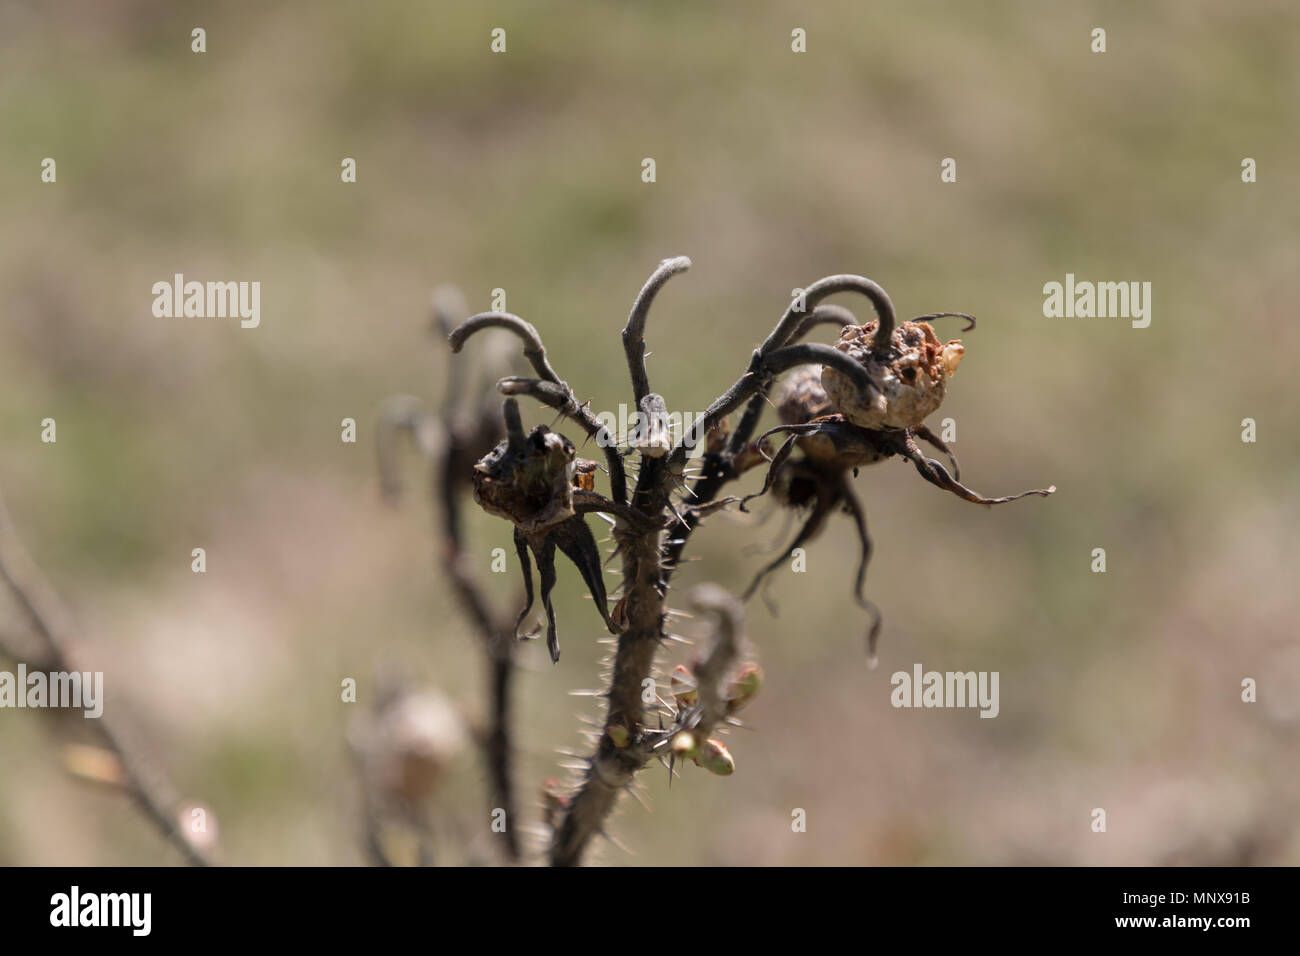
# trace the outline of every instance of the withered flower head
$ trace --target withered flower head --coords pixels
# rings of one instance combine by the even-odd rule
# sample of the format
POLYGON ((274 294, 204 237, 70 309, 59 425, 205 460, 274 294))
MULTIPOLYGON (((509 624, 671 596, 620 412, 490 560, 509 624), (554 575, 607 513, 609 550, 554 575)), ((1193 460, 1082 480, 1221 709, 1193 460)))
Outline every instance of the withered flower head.
POLYGON ((489 513, 510 520, 524 533, 541 532, 573 515, 573 482, 577 472, 575 447, 571 441, 543 425, 539 425, 522 441, 504 440, 474 465, 474 500, 489 513))
POLYGON ((965 348, 958 339, 942 343, 926 320, 948 316, 966 318, 973 329, 974 318, 963 313, 931 313, 893 327, 887 344, 875 343, 880 321, 844 325, 837 348, 864 369, 873 387, 864 392, 835 366, 823 366, 819 375, 806 367, 795 369, 772 393, 783 423, 759 438, 783 432, 788 437, 772 460, 762 491, 744 498, 741 505, 771 490, 783 506, 809 510, 807 519, 791 545, 757 574, 745 595, 747 599, 768 575, 783 565, 793 550, 820 535, 831 512, 843 508, 853 518, 861 549, 854 595, 859 604, 870 611, 874 620, 868 636, 869 659, 874 659, 874 644, 880 628, 879 612, 861 593, 872 548, 863 507, 848 482, 863 467, 899 455, 911 462, 926 480, 969 501, 992 506, 1029 495, 1049 495, 1054 487, 987 499, 959 483, 955 459, 945 442, 926 427, 923 419, 938 409, 965 348), (917 443, 922 440, 950 455, 954 474, 922 453, 917 443))
POLYGON ((781 420, 784 424, 802 424, 835 411, 823 384, 819 366, 805 364, 794 369, 779 382, 773 393, 773 400, 781 420))
POLYGON ((862 326, 845 326, 836 346, 864 367, 876 387, 864 395, 841 373, 828 366, 822 372, 822 382, 830 400, 848 421, 869 429, 906 429, 920 426, 926 417, 938 409, 945 395, 947 379, 953 375, 964 351, 959 339, 942 344, 929 323, 909 321, 894 328, 888 351, 873 351, 872 340, 878 324, 874 321, 862 326))
POLYGON ((559 653, 557 626, 550 596, 556 580, 554 556, 557 547, 574 563, 587 585, 598 610, 610 631, 617 633, 608 610, 599 549, 589 528, 574 507, 574 489, 592 491, 597 463, 578 458, 572 441, 541 424, 525 436, 516 402, 512 397, 503 404, 507 438, 474 465, 474 498, 489 513, 513 522, 514 538, 524 580, 526 604, 516 623, 516 632, 533 606, 533 579, 529 550, 535 556, 541 580, 541 595, 547 618, 547 644, 553 661, 558 661, 559 653))

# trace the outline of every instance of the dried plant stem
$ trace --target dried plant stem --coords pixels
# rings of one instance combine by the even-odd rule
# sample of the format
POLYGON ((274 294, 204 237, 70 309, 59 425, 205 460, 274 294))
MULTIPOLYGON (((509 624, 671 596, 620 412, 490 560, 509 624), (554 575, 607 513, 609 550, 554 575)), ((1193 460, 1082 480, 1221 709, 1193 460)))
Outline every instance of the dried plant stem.
POLYGON ((803 295, 792 304, 762 346, 760 352, 765 356, 793 341, 802 324, 820 302, 831 295, 847 292, 858 292, 868 298, 876 312, 879 322, 874 341, 877 350, 889 345, 896 321, 895 311, 892 301, 884 289, 872 280, 858 275, 842 274, 822 278, 806 288, 803 295))
POLYGON ((615 538, 622 552, 628 626, 619 636, 607 697, 606 726, 584 776, 553 839, 550 852, 552 866, 577 866, 593 838, 600 833, 621 792, 653 756, 643 734, 645 681, 652 678, 655 655, 662 640, 665 606, 660 568, 660 530, 636 533, 620 523, 615 529, 615 538), (627 747, 617 748, 608 730, 613 726, 623 727, 634 737, 627 747))
MULTIPOLYGON (((830 295, 854 291, 867 297, 878 316, 870 347, 877 356, 897 357, 895 309, 888 295, 874 281, 858 275, 831 275, 803 289, 759 348, 753 350, 746 371, 704 411, 672 448, 661 423, 667 418, 667 402, 652 390, 646 366, 645 332, 651 303, 668 280, 691 267, 687 257, 665 258, 642 287, 621 335, 636 407, 644 423, 629 443, 639 465, 635 489, 628 498, 621 454, 611 451, 608 432, 551 368, 537 330, 520 318, 502 313, 485 313, 467 320, 449 334, 454 351, 481 327, 502 326, 519 336, 539 378, 501 378, 497 388, 507 396, 528 395, 573 420, 605 447, 610 466, 611 499, 573 493, 574 512, 601 511, 614 517, 614 541, 622 561, 623 594, 611 613, 601 615, 618 635, 612 671, 608 679, 603 730, 572 795, 555 794, 547 820, 553 823, 550 862, 557 866, 579 865, 595 836, 601 834, 621 792, 653 757, 679 753, 700 762, 694 731, 705 733, 729 719, 721 679, 736 657, 742 609, 738 600, 717 590, 699 595, 695 607, 717 618, 718 636, 710 656, 700 664, 698 704, 675 692, 671 726, 648 727, 647 708, 660 704, 654 679, 655 654, 664 640, 668 584, 687 542, 704 515, 740 498, 719 498, 722 488, 754 464, 757 426, 767 402, 767 388, 779 373, 804 365, 821 365, 857 386, 859 402, 868 397, 887 398, 862 361, 836 347, 799 341, 818 325, 856 326, 854 314, 841 306, 819 304, 830 295), (690 450, 706 442, 699 472, 681 503, 672 498, 684 484, 690 450), (710 439, 710 433, 743 405, 740 423, 725 442, 710 439), (693 731, 677 744, 669 744, 681 731, 693 731)), ((1020 496, 986 499, 958 483, 940 464, 924 457, 909 432, 852 432, 819 415, 812 424, 784 425, 772 430, 792 433, 768 470, 764 493, 796 444, 793 435, 801 429, 829 429, 832 438, 855 439, 842 470, 897 454, 907 456, 927 480, 970 501, 994 505, 1020 496)), ((818 500, 795 545, 813 538, 836 507, 846 505, 854 519, 862 549, 854 594, 860 605, 874 612, 868 647, 872 650, 879 627, 879 614, 861 593, 871 550, 865 514, 842 473, 811 472, 818 500)), ((711 771, 725 775, 735 766, 719 743, 706 739, 713 757, 704 757, 711 771)), ((594 599, 603 606, 605 589, 580 565, 594 599)), ((511 430, 523 436, 516 408, 508 403, 511 430)), ((944 443, 924 429, 916 433, 942 451, 944 443)), ((755 578, 755 584, 786 559, 787 552, 755 578)), ((518 544, 520 560, 528 568, 526 549, 518 544)), ((554 580, 543 575, 544 598, 554 580)), ((515 521, 517 542, 523 520, 507 513, 515 521)))
MULTIPOLYGON (((19 538, 2 496, 0 496, 0 576, 11 591, 32 629, 44 645, 41 666, 58 671, 78 671, 75 648, 78 644, 68 613, 55 592, 36 567, 19 538)), ((196 846, 186 835, 181 825, 179 799, 169 781, 143 757, 141 749, 129 731, 105 713, 91 723, 121 764, 125 778, 125 787, 148 820, 175 846, 189 864, 203 866, 212 865, 213 861, 206 851, 196 846)), ((17 660, 27 659, 18 649, 0 645, 0 649, 17 660)))
POLYGON ((639 406, 641 402, 651 391, 645 364, 645 350, 644 333, 650 307, 659 290, 665 285, 669 278, 687 271, 691 265, 691 260, 683 255, 663 260, 646 282, 635 301, 622 336, 634 393, 635 404, 639 406))
POLYGON ((446 509, 444 521, 444 567, 464 612, 474 624, 481 641, 488 667, 488 690, 489 710, 488 725, 483 737, 484 756, 489 776, 491 806, 505 811, 507 823, 505 833, 506 855, 511 862, 518 862, 522 855, 517 833, 515 790, 513 776, 513 749, 510 706, 515 644, 513 620, 498 619, 465 562, 458 533, 459 522, 454 516, 458 507, 457 497, 446 481, 441 481, 446 509))

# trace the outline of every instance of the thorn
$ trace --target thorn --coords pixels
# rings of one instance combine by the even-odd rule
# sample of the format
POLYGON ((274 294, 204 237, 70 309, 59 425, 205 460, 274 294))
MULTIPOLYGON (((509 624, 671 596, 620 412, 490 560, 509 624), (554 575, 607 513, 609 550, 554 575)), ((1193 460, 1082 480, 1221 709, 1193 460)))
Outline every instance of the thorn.
POLYGON ((615 847, 629 856, 634 856, 633 852, 627 847, 603 829, 598 833, 615 847))

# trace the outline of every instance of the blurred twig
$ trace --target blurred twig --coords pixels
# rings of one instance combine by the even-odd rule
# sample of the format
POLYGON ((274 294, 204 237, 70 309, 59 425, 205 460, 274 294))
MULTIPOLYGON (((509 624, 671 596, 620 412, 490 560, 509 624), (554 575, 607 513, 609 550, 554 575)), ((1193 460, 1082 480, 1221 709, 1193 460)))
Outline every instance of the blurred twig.
MULTIPOLYGON (((489 718, 482 744, 489 775, 491 807, 505 810, 507 825, 504 833, 506 857, 517 863, 522 853, 518 835, 510 717, 511 687, 514 673, 515 623, 513 617, 495 612, 472 569, 462 532, 461 503, 475 461, 495 444, 501 429, 492 398, 492 383, 510 370, 503 351, 489 352, 471 376, 464 373, 464 363, 452 363, 441 413, 435 416, 424 410, 414 398, 399 395, 389 400, 381 414, 379 438, 381 480, 387 497, 394 499, 400 491, 393 460, 393 440, 398 430, 408 431, 432 466, 432 491, 440 564, 466 617, 473 623, 488 665, 489 718)), ((444 288, 433 293, 434 331, 443 338, 467 311, 458 292, 444 288)), ((545 366, 544 350, 538 360, 545 366)))
MULTIPOLYGON (((2 495, 0 495, 0 574, 42 645, 37 655, 25 653, 19 645, 7 641, 0 634, 0 652, 16 661, 25 661, 44 670, 71 672, 78 670, 76 648, 79 643, 68 612, 56 593, 33 562, 18 536, 2 495)), ((94 728, 119 761, 125 777, 124 786, 144 814, 181 853, 189 864, 205 866, 214 862, 205 850, 195 845, 181 827, 179 799, 169 781, 146 761, 141 748, 126 728, 105 714, 92 721, 94 728)))

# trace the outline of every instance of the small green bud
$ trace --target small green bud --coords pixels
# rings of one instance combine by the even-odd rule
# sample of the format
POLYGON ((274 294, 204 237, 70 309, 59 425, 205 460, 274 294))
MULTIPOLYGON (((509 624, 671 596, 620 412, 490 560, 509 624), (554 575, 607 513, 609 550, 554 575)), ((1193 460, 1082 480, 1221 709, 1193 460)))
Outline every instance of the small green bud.
POLYGON ((759 691, 762 681, 762 671, 758 664, 750 662, 744 665, 729 684, 726 690, 726 697, 728 704, 728 712, 733 713, 745 706, 759 691))
POLYGON ((735 762, 726 747, 719 741, 708 738, 700 748, 695 757, 696 764, 717 775, 722 776, 731 775, 735 769, 735 762))

